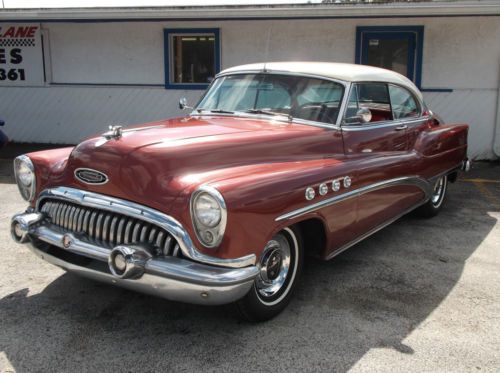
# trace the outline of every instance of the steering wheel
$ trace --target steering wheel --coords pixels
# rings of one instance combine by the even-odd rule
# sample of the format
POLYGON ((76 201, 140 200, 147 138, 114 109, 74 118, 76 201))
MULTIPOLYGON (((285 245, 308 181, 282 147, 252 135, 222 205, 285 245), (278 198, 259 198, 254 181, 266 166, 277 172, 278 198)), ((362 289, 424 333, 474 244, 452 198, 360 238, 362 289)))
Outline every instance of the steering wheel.
POLYGON ((328 106, 323 102, 309 102, 298 106, 295 110, 292 111, 295 113, 299 113, 303 110, 307 109, 311 109, 320 108, 319 113, 318 113, 315 121, 317 121, 329 123, 333 123, 336 121, 335 120, 332 116, 327 113, 328 106))

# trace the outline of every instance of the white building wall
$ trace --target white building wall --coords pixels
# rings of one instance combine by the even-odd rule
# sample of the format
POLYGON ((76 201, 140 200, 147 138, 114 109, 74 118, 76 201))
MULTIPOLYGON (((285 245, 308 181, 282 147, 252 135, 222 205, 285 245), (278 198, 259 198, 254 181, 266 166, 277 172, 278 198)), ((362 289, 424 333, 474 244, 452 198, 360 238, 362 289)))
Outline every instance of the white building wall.
POLYGON ((421 25, 425 26, 422 80, 422 88, 451 88, 454 92, 429 92, 424 94, 429 106, 449 122, 470 123, 469 152, 471 157, 478 159, 493 158, 496 116, 498 103, 500 48, 500 17, 455 18, 365 19, 170 22, 61 23, 46 23, 41 25, 47 34, 46 56, 47 74, 52 83, 42 87, 0 87, 0 114, 7 122, 5 130, 14 141, 33 142, 74 143, 89 135, 102 132, 111 124, 129 124, 155 120, 182 114, 177 107, 178 98, 186 96, 193 104, 203 91, 164 90, 164 51, 163 28, 220 28, 222 68, 251 62, 289 60, 306 60, 354 62, 356 26, 421 25), (125 84, 137 86, 112 86, 125 84), (96 86, 80 86, 89 83, 96 86))

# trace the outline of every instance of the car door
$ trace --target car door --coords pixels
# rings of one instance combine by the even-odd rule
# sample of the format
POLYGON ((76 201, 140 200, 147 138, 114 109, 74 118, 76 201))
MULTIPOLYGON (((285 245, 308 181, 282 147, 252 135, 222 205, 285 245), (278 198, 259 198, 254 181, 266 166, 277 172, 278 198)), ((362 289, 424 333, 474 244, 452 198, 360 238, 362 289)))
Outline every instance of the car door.
POLYGON ((353 84, 351 88, 350 96, 342 126, 342 131, 345 153, 351 163, 356 170, 352 182, 352 188, 370 191, 360 193, 357 202, 356 231, 361 235, 371 231, 398 215, 417 203, 422 197, 422 192, 418 187, 397 183, 393 181, 406 175, 411 175, 412 166, 415 156, 409 149, 406 118, 401 118, 402 110, 394 112, 391 97, 395 96, 395 107, 399 105, 396 95, 400 91, 395 91, 390 84, 366 82, 353 84), (358 114, 361 108, 370 114, 363 119, 358 114))

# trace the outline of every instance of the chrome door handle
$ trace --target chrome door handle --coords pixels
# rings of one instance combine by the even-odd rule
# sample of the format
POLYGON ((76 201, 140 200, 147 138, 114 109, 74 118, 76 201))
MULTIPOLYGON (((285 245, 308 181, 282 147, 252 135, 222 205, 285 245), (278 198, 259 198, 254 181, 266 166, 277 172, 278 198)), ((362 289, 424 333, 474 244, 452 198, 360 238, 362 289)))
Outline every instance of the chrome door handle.
POLYGON ((396 132, 397 131, 405 130, 409 127, 406 125, 402 125, 395 128, 396 132))

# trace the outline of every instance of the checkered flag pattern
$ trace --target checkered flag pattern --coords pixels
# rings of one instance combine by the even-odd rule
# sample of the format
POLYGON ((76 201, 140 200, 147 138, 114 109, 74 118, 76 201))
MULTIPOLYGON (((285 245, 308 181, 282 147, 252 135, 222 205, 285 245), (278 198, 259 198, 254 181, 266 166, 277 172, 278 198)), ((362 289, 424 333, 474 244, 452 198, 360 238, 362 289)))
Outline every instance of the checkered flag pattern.
POLYGON ((31 38, 32 39, 20 38, 14 38, 12 39, 0 39, 0 47, 34 47, 35 45, 35 39, 31 38))

